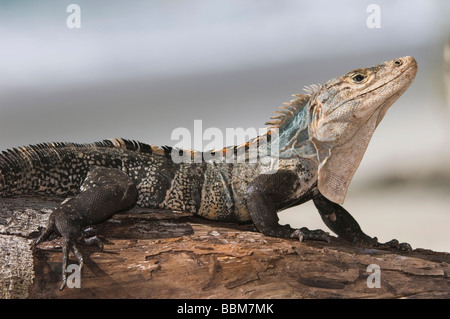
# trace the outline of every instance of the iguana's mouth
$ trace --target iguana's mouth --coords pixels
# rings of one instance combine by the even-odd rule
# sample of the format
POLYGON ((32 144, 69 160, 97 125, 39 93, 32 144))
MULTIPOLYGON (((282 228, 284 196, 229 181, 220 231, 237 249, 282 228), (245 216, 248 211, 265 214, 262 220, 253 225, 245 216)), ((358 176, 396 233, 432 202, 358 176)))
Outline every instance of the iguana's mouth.
MULTIPOLYGON (((378 110, 379 110, 377 121, 377 125, 380 123, 390 106, 406 91, 412 82, 412 81, 413 80, 409 81, 395 93, 383 102, 377 109, 378 110)), ((381 87, 387 84, 388 83, 390 83, 399 77, 404 75, 407 72, 413 72, 409 75, 413 78, 415 77, 417 70, 417 65, 413 59, 414 63, 410 63, 408 67, 404 70, 397 76, 390 81, 379 87, 381 87)))

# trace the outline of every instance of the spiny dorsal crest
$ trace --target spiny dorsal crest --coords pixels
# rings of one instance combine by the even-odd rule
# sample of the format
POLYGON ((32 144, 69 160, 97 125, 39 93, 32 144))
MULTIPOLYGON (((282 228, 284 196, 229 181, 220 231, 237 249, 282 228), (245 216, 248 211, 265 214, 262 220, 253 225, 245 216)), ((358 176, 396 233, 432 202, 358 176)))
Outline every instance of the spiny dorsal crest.
POLYGON ((270 121, 266 122, 266 125, 269 125, 269 128, 279 128, 290 118, 296 115, 302 108, 307 102, 311 96, 310 94, 294 94, 293 96, 297 98, 292 100, 288 103, 283 103, 283 106, 279 106, 281 107, 273 113, 278 113, 275 116, 271 117, 270 121))
POLYGON ((309 94, 311 96, 315 94, 321 90, 322 86, 321 84, 311 84, 313 85, 305 86, 303 90, 309 94))

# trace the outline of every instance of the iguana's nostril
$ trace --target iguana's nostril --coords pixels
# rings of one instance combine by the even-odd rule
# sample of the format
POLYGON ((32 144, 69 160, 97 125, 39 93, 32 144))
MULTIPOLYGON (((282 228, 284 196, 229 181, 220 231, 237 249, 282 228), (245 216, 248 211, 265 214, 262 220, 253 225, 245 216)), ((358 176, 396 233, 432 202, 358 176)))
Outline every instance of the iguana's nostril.
POLYGON ((395 66, 401 66, 403 63, 400 59, 399 60, 395 60, 394 63, 395 66))

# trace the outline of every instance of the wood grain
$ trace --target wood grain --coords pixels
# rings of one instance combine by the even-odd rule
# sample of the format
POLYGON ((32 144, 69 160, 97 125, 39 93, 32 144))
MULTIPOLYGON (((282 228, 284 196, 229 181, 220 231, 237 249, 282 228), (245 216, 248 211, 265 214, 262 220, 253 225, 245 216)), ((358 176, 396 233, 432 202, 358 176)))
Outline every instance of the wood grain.
POLYGON ((408 253, 386 250, 362 248, 332 237, 332 243, 309 242, 267 237, 256 231, 252 225, 239 225, 206 221, 185 213, 136 209, 97 226, 97 231, 104 244, 104 248, 83 246, 82 250, 85 260, 81 278, 81 288, 69 288, 59 291, 61 276, 61 244, 58 238, 33 248, 32 243, 46 222, 50 213, 61 200, 57 198, 16 197, 0 199, 0 298, 240 298, 450 298, 450 254, 418 249, 408 253), (371 263, 380 266, 381 288, 368 288, 367 279, 370 274, 366 269, 371 263))

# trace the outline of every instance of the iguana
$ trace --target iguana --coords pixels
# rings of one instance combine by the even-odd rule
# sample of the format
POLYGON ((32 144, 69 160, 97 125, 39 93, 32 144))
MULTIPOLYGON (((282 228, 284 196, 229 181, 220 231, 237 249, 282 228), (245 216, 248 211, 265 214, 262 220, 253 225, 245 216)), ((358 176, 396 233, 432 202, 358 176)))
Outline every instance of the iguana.
POLYGON ((402 57, 372 67, 357 69, 320 85, 306 87, 306 94, 295 95, 295 99, 283 105, 268 123, 270 129, 277 129, 278 134, 265 133, 241 145, 226 147, 218 151, 212 151, 207 155, 240 155, 248 159, 256 156, 259 160, 254 163, 247 161, 230 163, 205 159, 205 153, 168 147, 158 147, 139 142, 117 138, 89 144, 51 143, 16 148, 0 154, 0 197, 24 194, 48 194, 72 197, 65 201, 51 214, 48 226, 35 243, 44 242, 54 231, 63 237, 63 288, 66 280, 65 273, 69 252, 73 251, 81 267, 83 259, 77 247, 84 227, 105 221, 117 212, 129 209, 134 205, 152 208, 188 211, 211 220, 234 222, 253 222, 258 230, 267 236, 328 241, 329 235, 321 230, 294 229, 287 225, 280 225, 276 212, 312 200, 326 225, 341 238, 360 245, 379 246, 393 246, 405 250, 411 249, 410 245, 393 240, 384 244, 365 234, 351 215, 341 206, 352 178, 363 156, 374 131, 391 105, 406 91, 416 75, 417 65, 413 57, 402 57), (276 158, 269 156, 269 161, 253 153, 261 147, 263 138, 280 145, 276 158), (182 155, 182 161, 174 160, 175 155, 182 155), (277 162, 277 169, 273 170, 273 161, 277 162), (199 155, 202 160, 194 161, 199 155))

